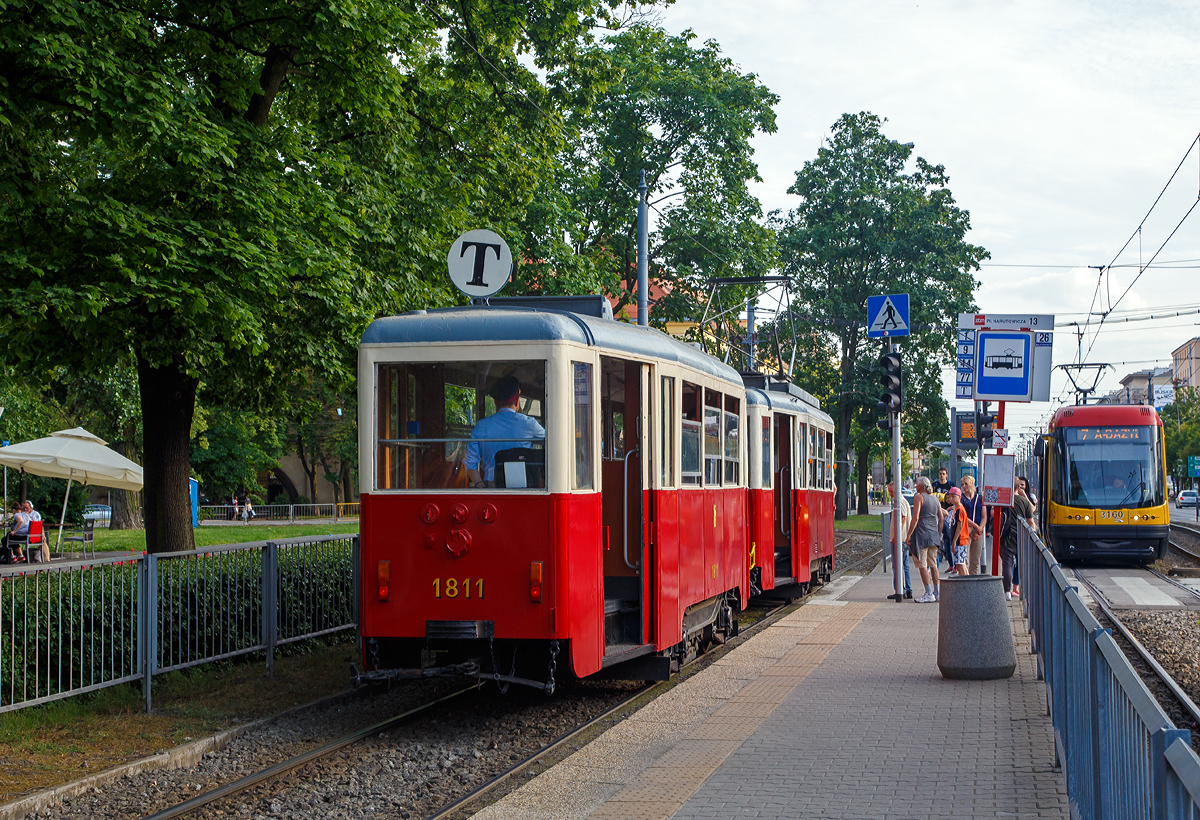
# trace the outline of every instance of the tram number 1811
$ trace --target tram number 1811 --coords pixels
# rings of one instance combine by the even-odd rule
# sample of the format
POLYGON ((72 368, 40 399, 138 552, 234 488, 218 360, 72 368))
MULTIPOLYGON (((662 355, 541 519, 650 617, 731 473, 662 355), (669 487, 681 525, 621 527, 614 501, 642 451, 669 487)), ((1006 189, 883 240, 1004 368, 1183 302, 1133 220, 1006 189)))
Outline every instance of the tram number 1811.
MULTIPOLYGON (((469 600, 472 596, 472 579, 465 578, 460 581, 454 578, 441 579, 436 577, 432 582, 435 598, 455 598, 461 595, 469 600)), ((484 579, 480 578, 474 581, 476 588, 476 598, 482 599, 484 595, 484 579)))

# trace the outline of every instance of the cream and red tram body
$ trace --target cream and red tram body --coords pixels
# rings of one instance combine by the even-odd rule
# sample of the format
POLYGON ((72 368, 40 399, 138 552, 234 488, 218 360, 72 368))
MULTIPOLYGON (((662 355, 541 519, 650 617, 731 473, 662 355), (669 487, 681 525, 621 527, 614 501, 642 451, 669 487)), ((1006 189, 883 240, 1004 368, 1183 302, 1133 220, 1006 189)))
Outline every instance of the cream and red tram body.
POLYGON ((746 389, 742 375, 718 360, 655 329, 613 321, 605 303, 598 297, 570 302, 571 310, 513 306, 514 300, 492 299, 493 305, 423 311, 377 320, 366 330, 360 347, 361 583, 360 632, 366 681, 458 674, 553 689, 555 676, 662 679, 705 644, 736 634, 735 613, 757 589, 772 589, 804 567, 804 582, 832 569, 832 428, 826 416, 788 393, 746 389), (497 409, 492 388, 508 375, 520 382, 519 412, 537 425, 497 409), (783 537, 794 540, 793 550, 772 548, 783 537), (507 418, 479 426, 479 420, 505 413, 507 418), (484 486, 474 486, 470 468, 477 469, 484 486), (777 526, 778 509, 787 516, 787 528, 777 526))

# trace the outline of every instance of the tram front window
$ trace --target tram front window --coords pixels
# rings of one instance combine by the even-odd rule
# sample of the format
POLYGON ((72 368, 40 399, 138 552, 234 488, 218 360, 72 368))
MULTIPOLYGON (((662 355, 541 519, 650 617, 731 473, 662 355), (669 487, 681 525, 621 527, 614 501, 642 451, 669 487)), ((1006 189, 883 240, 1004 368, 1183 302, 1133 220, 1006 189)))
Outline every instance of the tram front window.
POLYGON ((376 398, 378 409, 376 484, 379 489, 423 490, 438 489, 545 489, 545 403, 546 361, 481 361, 379 365, 376 398))
POLYGON ((1135 508, 1162 505, 1163 501, 1163 487, 1157 456, 1160 451, 1157 426, 1132 426, 1128 427, 1077 427, 1063 428, 1060 453, 1062 466, 1055 500, 1072 506, 1099 508, 1135 508))

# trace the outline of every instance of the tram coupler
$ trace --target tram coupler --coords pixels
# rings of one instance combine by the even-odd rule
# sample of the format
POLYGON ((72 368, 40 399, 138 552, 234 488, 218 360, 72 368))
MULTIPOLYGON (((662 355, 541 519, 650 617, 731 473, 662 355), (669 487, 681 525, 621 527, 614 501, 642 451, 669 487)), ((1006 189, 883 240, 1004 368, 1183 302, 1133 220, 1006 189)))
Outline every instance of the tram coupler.
POLYGON ((353 690, 365 684, 387 684, 397 680, 409 680, 440 677, 485 677, 481 674, 479 665, 475 660, 463 663, 444 666, 413 669, 370 670, 360 674, 353 663, 351 681, 353 690))

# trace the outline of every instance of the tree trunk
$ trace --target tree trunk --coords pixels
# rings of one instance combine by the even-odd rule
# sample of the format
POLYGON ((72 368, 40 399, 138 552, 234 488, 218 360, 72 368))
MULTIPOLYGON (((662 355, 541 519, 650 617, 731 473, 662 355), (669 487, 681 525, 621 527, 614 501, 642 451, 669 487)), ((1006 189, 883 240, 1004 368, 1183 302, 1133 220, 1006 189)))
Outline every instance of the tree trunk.
POLYGON ((869 515, 868 496, 868 475, 870 468, 869 456, 870 448, 865 447, 857 452, 858 472, 857 480, 858 488, 858 505, 857 514, 862 515, 869 515))
MULTIPOLYGON (((112 510, 109 528, 115 530, 140 529, 143 525, 136 491, 113 489, 111 493, 112 510)), ((115 444, 115 449, 125 457, 131 460, 135 460, 135 426, 129 423, 122 432, 122 439, 115 444)))
POLYGON ((186 551, 194 548, 189 489, 190 465, 190 431, 193 417, 198 379, 187 375, 178 361, 160 368, 151 367, 139 354, 137 363, 142 413, 144 453, 143 458, 145 519, 147 548, 150 553, 186 551))
POLYGON ((836 483, 835 510, 835 520, 846 520, 848 508, 850 445, 851 400, 849 396, 842 396, 838 411, 838 421, 835 433, 836 483))

